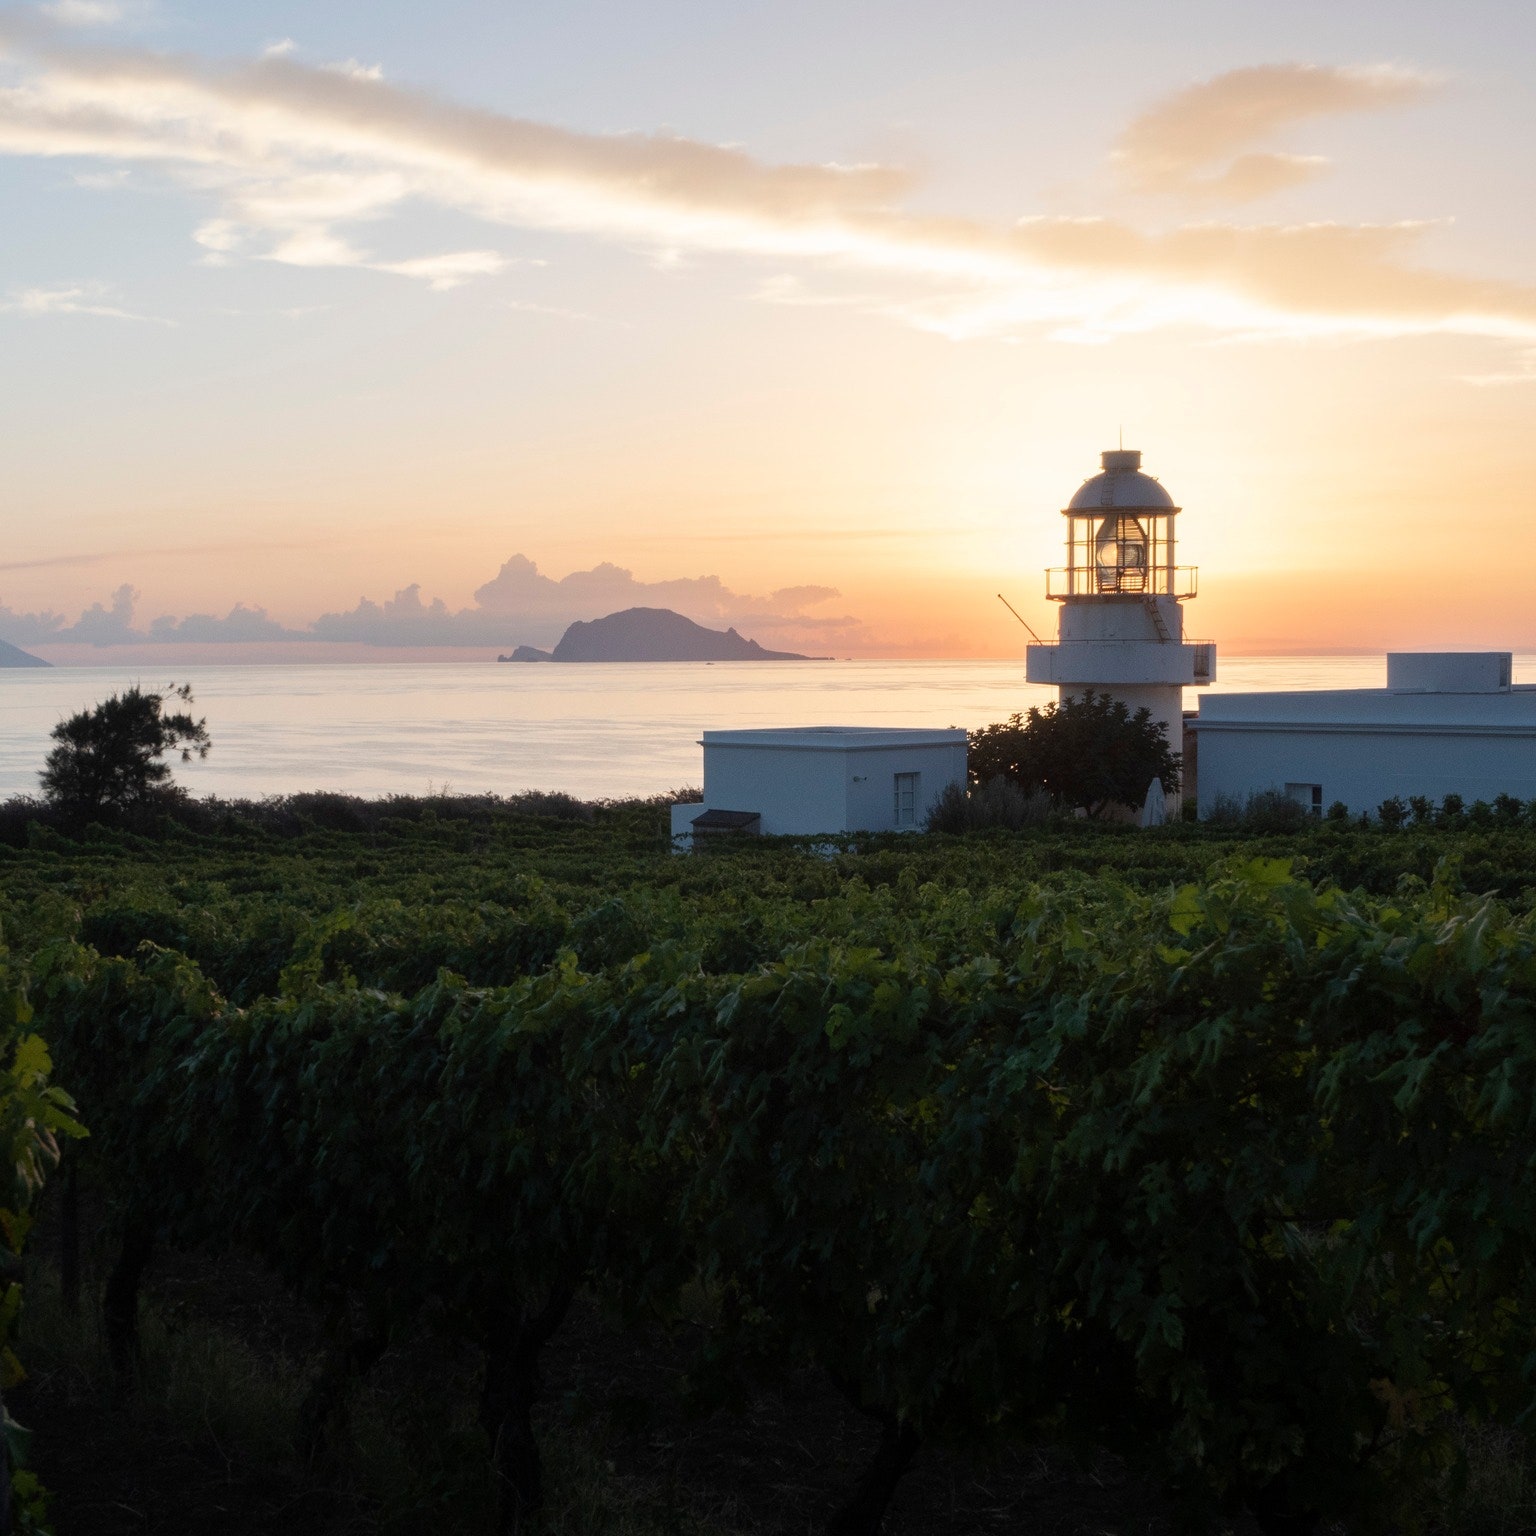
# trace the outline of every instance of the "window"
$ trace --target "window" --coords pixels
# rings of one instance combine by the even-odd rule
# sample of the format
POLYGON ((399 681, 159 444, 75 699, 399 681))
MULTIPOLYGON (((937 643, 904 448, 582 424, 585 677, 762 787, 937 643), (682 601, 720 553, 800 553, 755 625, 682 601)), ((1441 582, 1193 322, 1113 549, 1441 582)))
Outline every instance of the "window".
POLYGON ((897 827, 916 825, 919 778, 919 773, 899 773, 894 776, 894 820, 897 827))
POLYGON ((1287 783, 1284 788, 1287 796, 1309 810, 1311 815, 1321 818, 1323 811, 1323 787, 1317 784, 1287 783))

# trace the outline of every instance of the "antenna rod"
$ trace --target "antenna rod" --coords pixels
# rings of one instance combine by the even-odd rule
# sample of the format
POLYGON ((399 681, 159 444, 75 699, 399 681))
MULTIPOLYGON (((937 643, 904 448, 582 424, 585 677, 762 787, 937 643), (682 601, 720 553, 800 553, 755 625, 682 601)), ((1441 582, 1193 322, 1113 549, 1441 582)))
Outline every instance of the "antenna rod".
POLYGON ((998 598, 1038 644, 1046 644, 1001 593, 997 593, 998 598))

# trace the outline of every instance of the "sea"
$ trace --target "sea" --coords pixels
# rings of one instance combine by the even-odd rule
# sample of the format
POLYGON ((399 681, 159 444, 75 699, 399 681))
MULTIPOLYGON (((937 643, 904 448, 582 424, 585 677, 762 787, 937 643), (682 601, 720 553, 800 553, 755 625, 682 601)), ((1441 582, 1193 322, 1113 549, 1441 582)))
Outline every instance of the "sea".
MULTIPOLYGON (((701 783, 700 733, 706 729, 830 725, 979 728, 1056 697, 1054 688, 1026 684, 1022 660, 862 660, 815 662, 509 664, 462 662, 184 666, 175 669, 175 681, 189 683, 214 745, 206 760, 174 765, 175 779, 194 794, 246 799, 323 789, 363 796, 562 791, 586 800, 651 795, 701 783)), ((169 679, 144 668, 108 665, 0 671, 0 799, 35 793, 51 730, 61 720, 132 684, 163 686, 169 679)), ((1383 686, 1384 655, 1221 658, 1213 691, 1259 691, 1383 686)), ((1536 683, 1536 654, 1515 657, 1515 681, 1536 683)), ((1185 708, 1194 708, 1201 690, 1189 689, 1185 708)))

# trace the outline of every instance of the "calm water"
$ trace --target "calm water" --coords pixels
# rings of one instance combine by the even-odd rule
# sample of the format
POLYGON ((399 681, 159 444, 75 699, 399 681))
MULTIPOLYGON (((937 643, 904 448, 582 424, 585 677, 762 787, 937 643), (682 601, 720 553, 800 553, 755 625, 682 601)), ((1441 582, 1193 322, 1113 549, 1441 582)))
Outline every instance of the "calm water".
MULTIPOLYGON (((214 746, 206 762, 175 766, 177 778, 194 792, 249 797, 324 788, 364 795, 559 789, 587 799, 649 794, 701 781, 700 730, 716 728, 824 724, 978 727, 1054 697, 1054 689, 1025 684, 1022 661, 852 661, 815 663, 509 665, 461 663, 185 667, 176 673, 193 684, 197 712, 206 715, 214 746)), ((136 681, 154 687, 165 680, 141 666, 0 671, 0 798, 34 791, 51 729, 59 720, 136 681)), ((1220 658, 1220 691, 1384 685, 1384 657, 1220 658)), ((1515 679, 1536 682, 1536 656, 1516 658, 1515 679)))

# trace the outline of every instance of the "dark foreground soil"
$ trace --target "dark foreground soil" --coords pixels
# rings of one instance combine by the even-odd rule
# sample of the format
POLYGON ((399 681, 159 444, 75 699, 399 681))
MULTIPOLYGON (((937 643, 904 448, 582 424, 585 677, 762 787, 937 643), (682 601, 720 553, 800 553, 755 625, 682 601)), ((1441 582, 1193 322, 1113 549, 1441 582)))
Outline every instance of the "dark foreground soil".
MULTIPOLYGON (((76 1350, 23 1345, 32 1377, 12 1395, 15 1414, 35 1432, 33 1463, 53 1494, 52 1517, 59 1536, 289 1536, 360 1536, 364 1533, 489 1530, 482 1443, 472 1426, 478 1364, 424 1341, 386 1355, 365 1388, 375 1419, 395 1420, 372 1450, 370 1468, 313 1466, 228 1430, 232 1405, 219 1397, 250 1389, 213 1371, 175 1384, 176 1411, 154 1400, 150 1389, 126 1393, 76 1350)), ((674 1531, 692 1536, 803 1536, 818 1529, 851 1489, 876 1444, 876 1429, 812 1373, 798 1373, 727 1412, 688 1414, 680 1392, 685 1344, 656 1330, 620 1330, 583 1298, 547 1352, 540 1430, 550 1470, 550 1530, 628 1536, 674 1531)), ((1028 1532, 1032 1536, 1162 1536, 1167 1529, 1154 1497, 1111 1458, 1087 1467, 1051 1450, 1014 1450, 996 1458, 930 1445, 903 1481, 884 1528, 892 1536, 959 1536, 980 1532, 1028 1532)), ((172 1255, 158 1264, 145 1302, 168 1336, 180 1329, 230 1339, 277 1380, 302 1377, 316 1345, 312 1320, 263 1273, 241 1262, 172 1255)))

